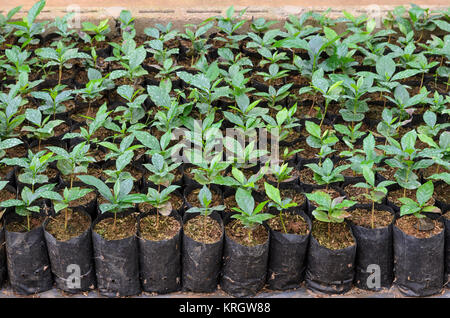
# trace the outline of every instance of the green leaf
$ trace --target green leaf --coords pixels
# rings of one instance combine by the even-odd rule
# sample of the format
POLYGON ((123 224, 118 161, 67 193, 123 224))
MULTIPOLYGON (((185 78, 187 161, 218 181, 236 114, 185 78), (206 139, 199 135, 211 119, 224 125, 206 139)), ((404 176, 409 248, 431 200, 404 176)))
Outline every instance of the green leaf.
POLYGON ((417 189, 416 196, 418 203, 422 206, 427 202, 429 201, 432 196, 434 191, 434 187, 432 182, 431 180, 422 185, 417 189))
POLYGON ((98 190, 101 195, 111 202, 114 200, 112 193, 108 186, 99 179, 93 176, 85 175, 81 175, 77 177, 83 182, 89 185, 93 186, 98 190))
POLYGON ((282 202, 281 204, 280 190, 266 182, 264 182, 265 191, 267 195, 270 199, 276 203, 281 206, 282 202))
POLYGON ((248 215, 252 215, 254 210, 254 200, 252 196, 250 191, 242 188, 238 188, 236 192, 235 198, 236 202, 241 209, 248 215))
POLYGON ((315 137, 320 139, 321 137, 321 131, 320 126, 311 121, 306 121, 305 123, 306 129, 308 132, 310 134, 315 137))

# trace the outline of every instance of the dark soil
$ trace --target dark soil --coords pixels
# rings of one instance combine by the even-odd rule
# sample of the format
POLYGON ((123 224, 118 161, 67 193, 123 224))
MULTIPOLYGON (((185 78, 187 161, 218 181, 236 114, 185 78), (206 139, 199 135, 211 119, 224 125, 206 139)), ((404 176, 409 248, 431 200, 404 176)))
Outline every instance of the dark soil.
POLYGON ((221 239, 222 231, 219 223, 215 220, 210 217, 205 217, 201 215, 197 215, 197 216, 187 221, 183 228, 184 228, 184 233, 192 239, 199 242, 210 244, 217 242, 221 239))
MULTIPOLYGON (((198 195, 201 189, 202 188, 197 188, 192 191, 187 195, 186 200, 191 206, 198 206, 201 204, 200 203, 198 199, 198 195)), ((218 194, 214 189, 210 189, 212 194, 212 201, 210 205, 211 206, 215 206, 220 205, 222 204, 222 200, 221 195, 218 194)))
POLYGON ((433 230, 427 231, 419 231, 417 227, 418 218, 413 215, 406 215, 396 220, 395 225, 401 230, 405 233, 409 235, 413 236, 417 238, 429 238, 438 234, 443 231, 444 227, 442 223, 436 220, 432 220, 435 226, 433 230))
POLYGON ((312 234, 319 244, 329 249, 335 250, 344 248, 352 246, 355 244, 355 241, 351 234, 350 230, 348 226, 345 222, 339 223, 330 223, 322 222, 317 220, 313 220, 312 234))
POLYGON ((127 238, 135 234, 137 225, 135 215, 131 214, 125 217, 121 217, 118 214, 115 228, 114 225, 114 218, 112 217, 103 219, 95 225, 94 230, 97 233, 107 240, 117 240, 127 238))
MULTIPOLYGON (((171 203, 173 211, 174 210, 180 210, 183 205, 183 199, 176 195, 172 195, 169 200, 170 204, 171 203)), ((138 205, 139 211, 144 212, 142 213, 148 212, 152 209, 155 208, 149 203, 139 203, 138 205)))
MULTIPOLYGON (((10 232, 16 232, 23 233, 28 231, 27 226, 27 217, 20 217, 23 218, 19 221, 17 221, 11 222, 6 225, 6 230, 10 232)), ((43 221, 45 220, 45 216, 30 216, 30 231, 42 225, 43 221)))
POLYGON ((387 165, 382 167, 385 170, 381 170, 377 172, 387 180, 395 181, 395 180, 394 176, 397 170, 397 168, 396 168, 391 167, 387 165))
POLYGON ((305 168, 300 170, 299 173, 299 177, 301 182, 305 184, 316 184, 315 180, 314 179, 314 172, 310 169, 307 167, 305 168))
POLYGON ((289 234, 306 235, 309 233, 308 224, 301 215, 298 214, 282 212, 282 216, 284 225, 286 229, 285 233, 279 214, 275 217, 271 219, 267 222, 270 228, 276 231, 289 234))
POLYGON ((445 183, 443 183, 436 186, 435 187, 434 196, 435 194, 436 199, 446 204, 450 204, 450 185, 445 183))
POLYGON ((83 213, 69 209, 67 214, 68 218, 67 229, 65 229, 65 211, 61 210, 55 217, 51 217, 46 227, 46 231, 51 234, 59 241, 66 241, 79 236, 85 232, 89 227, 91 222, 88 216, 83 213))
POLYGON ((356 187, 352 185, 348 185, 344 187, 344 191, 346 192, 348 199, 355 201, 356 201, 361 204, 371 204, 372 202, 369 198, 365 197, 366 196, 363 194, 367 194, 367 189, 356 187))
POLYGON ((14 199, 16 198, 16 194, 5 189, 1 190, 0 191, 0 202, 2 202, 7 200, 14 199))
POLYGON ((265 243, 268 239, 268 232, 263 225, 258 225, 256 228, 252 229, 245 228, 239 220, 234 220, 226 225, 225 230, 229 238, 233 240, 242 245, 249 246, 254 246, 259 245, 265 243))
MULTIPOLYGON (((403 204, 397 199, 404 197, 404 191, 403 189, 399 189, 397 190, 388 192, 388 200, 397 206, 399 207, 403 204)), ((411 190, 407 189, 406 192, 406 197, 413 199, 411 200, 416 200, 416 190, 411 190)), ((427 205, 434 205, 435 201, 434 197, 432 197, 427 203, 427 205)))
POLYGON ((282 199, 289 198, 293 200, 291 201, 297 203, 298 208, 299 207, 305 203, 306 199, 303 193, 293 189, 280 189, 280 192, 282 199))
MULTIPOLYGON (((289 174, 290 177, 286 180, 281 183, 288 182, 293 180, 300 176, 300 171, 294 168, 289 174)), ((270 173, 266 175, 267 180, 273 182, 277 182, 275 175, 270 173)))
MULTIPOLYGON (((358 208, 348 212, 351 214, 350 220, 357 225, 367 228, 372 228, 372 211, 358 208)), ((380 210, 374 209, 374 228, 380 228, 385 227, 392 223, 393 217, 391 213, 387 211, 380 210)))
POLYGON ((167 216, 159 215, 158 217, 155 215, 148 215, 140 220, 140 236, 145 239, 155 241, 168 240, 175 236, 179 231, 181 227, 180 222, 175 218, 171 216, 167 216))

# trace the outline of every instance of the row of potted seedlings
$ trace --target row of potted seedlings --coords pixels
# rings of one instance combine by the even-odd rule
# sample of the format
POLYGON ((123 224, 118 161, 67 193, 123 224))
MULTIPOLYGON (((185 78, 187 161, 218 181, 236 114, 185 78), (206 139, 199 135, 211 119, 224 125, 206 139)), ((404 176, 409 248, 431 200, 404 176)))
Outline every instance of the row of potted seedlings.
POLYGON ((96 25, 86 21, 80 34, 69 27, 70 14, 51 23, 54 33, 42 37, 46 23, 35 20, 46 3, 42 0, 35 4, 22 21, 12 21, 19 8, 12 9, 0 22, 0 63, 2 80, 0 95, 1 207, 7 209, 3 216, 1 270, 17 293, 30 294, 56 287, 70 293, 97 289, 105 296, 134 296, 142 291, 164 293, 175 291, 212 292, 219 286, 233 296, 251 296, 266 285, 275 291, 299 287, 303 279, 310 290, 328 293, 343 293, 355 286, 372 291, 390 287, 394 281, 404 295, 427 296, 441 291, 449 276, 449 156, 450 136, 448 120, 449 37, 447 12, 434 12, 412 5, 409 10, 399 7, 384 20, 385 28, 377 32, 373 19, 346 14, 340 21, 312 12, 290 17, 283 30, 273 28, 274 22, 259 19, 249 23, 251 32, 242 31, 244 10, 236 14, 231 6, 224 16, 213 17, 196 26, 187 26, 185 34, 172 29, 171 23, 145 29, 145 36, 137 36, 130 11, 122 11, 117 22, 117 34, 107 39, 111 32, 107 19, 96 25), (266 132, 271 150, 259 146, 258 129, 266 132), (338 21, 346 24, 349 30, 339 35, 333 28, 338 21), (226 128, 234 128, 243 141, 224 135, 226 128), (445 32, 427 36, 426 30, 445 32), (306 22, 317 21, 320 28, 306 22))

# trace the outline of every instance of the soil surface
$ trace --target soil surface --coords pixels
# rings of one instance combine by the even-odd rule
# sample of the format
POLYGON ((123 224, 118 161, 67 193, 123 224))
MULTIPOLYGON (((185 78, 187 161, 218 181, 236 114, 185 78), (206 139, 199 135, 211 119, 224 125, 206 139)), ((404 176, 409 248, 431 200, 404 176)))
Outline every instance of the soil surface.
MULTIPOLYGON (((198 197, 201 188, 197 188, 192 191, 188 194, 186 198, 186 202, 190 204, 192 206, 200 206, 200 203, 198 197)), ((212 201, 210 205, 210 206, 214 206, 221 205, 222 203, 222 198, 220 194, 218 193, 212 188, 211 191, 212 197, 212 201)))
MULTIPOLYGON (((392 203, 399 207, 403 205, 398 199, 404 197, 404 192, 403 188, 398 190, 388 192, 388 200, 392 203)), ((412 190, 406 189, 406 197, 413 199, 411 200, 416 200, 416 190, 412 190)), ((435 201, 434 197, 431 197, 429 201, 428 200, 427 205, 434 205, 435 201)))
POLYGON ((103 219, 95 225, 94 230, 97 233, 107 240, 117 240, 127 238, 135 234, 137 225, 135 215, 131 214, 125 217, 120 217, 120 215, 117 215, 116 225, 114 227, 114 218, 112 217, 103 219))
MULTIPOLYGON (((16 232, 23 233, 28 231, 27 224, 27 217, 22 217, 21 221, 16 221, 8 223, 6 226, 6 230, 10 232, 16 232)), ((30 219, 30 231, 42 225, 43 221, 45 220, 45 216, 30 216, 29 221, 30 219)))
POLYGON ((256 228, 252 229, 245 228, 239 220, 234 220, 230 222, 225 226, 226 235, 233 240, 242 245, 249 246, 254 246, 262 244, 266 242, 268 238, 268 232, 263 225, 258 225, 256 228))
POLYGON ((350 231, 349 226, 345 222, 339 223, 330 223, 322 222, 317 220, 313 220, 312 234, 319 244, 329 249, 336 250, 341 249, 355 245, 355 241, 350 231))
MULTIPOLYGON (((351 215, 350 220, 357 225, 368 228, 372 228, 372 211, 364 209, 357 208, 349 212, 351 215)), ((381 210, 374 209, 374 228, 380 228, 388 226, 391 224, 394 216, 390 212, 381 210)))
POLYGON ((171 216, 167 216, 159 215, 157 219, 156 215, 148 215, 140 220, 140 237, 148 240, 157 241, 166 240, 170 239, 176 235, 180 231, 181 226, 180 222, 175 218, 171 216))
POLYGON ((283 227, 279 214, 275 217, 271 219, 267 222, 270 228, 276 231, 289 234, 303 235, 307 235, 309 231, 308 224, 302 216, 298 214, 282 212, 282 216, 284 225, 284 228, 283 227), (286 231, 284 231, 285 227, 286 231))
POLYGON ((67 241, 71 239, 79 236, 85 232, 90 227, 91 221, 89 217, 86 214, 75 211, 68 209, 67 218, 68 222, 67 225, 67 229, 65 229, 65 211, 61 210, 55 217, 51 217, 46 227, 46 231, 51 234, 59 241, 67 241))
POLYGON ((432 220, 435 226, 433 230, 427 231, 419 231, 417 228, 418 217, 417 219, 414 215, 406 215, 397 219, 395 225, 406 234, 413 236, 417 238, 429 238, 434 236, 438 234, 443 231, 444 227, 442 223, 436 220, 432 220))
MULTIPOLYGON (((182 208, 183 204, 183 199, 181 198, 177 195, 172 195, 169 200, 170 204, 171 203, 173 211, 174 210, 178 210, 182 208)), ((139 203, 138 206, 139 210, 144 213, 149 211, 154 208, 150 203, 145 203, 147 202, 143 203, 139 203)))
POLYGON ((346 192, 347 196, 347 198, 351 200, 356 201, 361 204, 371 204, 372 202, 371 200, 364 195, 365 194, 367 193, 367 190, 363 188, 355 187, 352 185, 348 185, 344 187, 344 191, 346 192))
POLYGON ((222 231, 220 225, 217 221, 210 217, 205 217, 201 215, 197 215, 197 216, 187 221, 184 225, 184 232, 187 236, 196 241, 204 243, 211 244, 219 241, 222 235, 222 231))

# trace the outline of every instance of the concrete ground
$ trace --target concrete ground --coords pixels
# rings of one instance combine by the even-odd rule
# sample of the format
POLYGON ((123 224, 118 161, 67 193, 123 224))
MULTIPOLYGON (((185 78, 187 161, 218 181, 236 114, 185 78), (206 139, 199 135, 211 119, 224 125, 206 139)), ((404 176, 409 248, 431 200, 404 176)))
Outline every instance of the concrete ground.
MULTIPOLYGON (((307 0, 282 0, 278 1, 266 0, 241 0, 237 1, 223 0, 168 0, 164 1, 154 0, 131 0, 127 1, 115 0, 102 0, 98 1, 82 0, 47 0, 45 7, 39 18, 44 19, 52 19, 56 16, 62 16, 69 11, 79 12, 80 21, 88 20, 93 22, 108 18, 117 18, 123 8, 130 10, 136 19, 136 28, 139 32, 150 25, 171 21, 176 28, 183 30, 183 26, 188 23, 198 23, 212 16, 223 14, 229 6, 234 5, 236 10, 247 9, 244 19, 250 19, 262 17, 266 19, 284 21, 290 14, 297 15, 310 10, 320 12, 332 8, 328 16, 333 17, 339 16, 343 9, 358 15, 365 13, 375 18, 385 16, 387 12, 399 5, 409 6, 410 2, 431 9, 447 9, 450 5, 450 0, 316 0, 312 2, 307 0)), ((22 9, 16 17, 22 17, 37 0, 26 0, 10 1, 2 0, 0 4, 0 13, 4 13, 18 5, 22 5, 22 9)))
MULTIPOLYGON (((370 292, 354 288, 349 292, 342 295, 326 295, 314 293, 306 289, 303 283, 300 288, 294 290, 284 291, 272 291, 264 289, 253 298, 322 298, 326 297, 339 298, 407 298, 400 293, 396 287, 379 292, 370 292)), ((88 293, 71 295, 56 289, 54 289, 34 295, 26 296, 15 294, 8 286, 0 291, 0 298, 14 298, 18 297, 35 298, 64 298, 68 297, 72 298, 93 298, 102 297, 96 290, 88 293)), ((179 292, 161 295, 147 293, 143 293, 132 298, 233 298, 220 290, 213 293, 206 294, 202 293, 193 293, 179 292)), ((450 298, 450 288, 445 288, 441 294, 431 296, 430 298, 450 298)))

